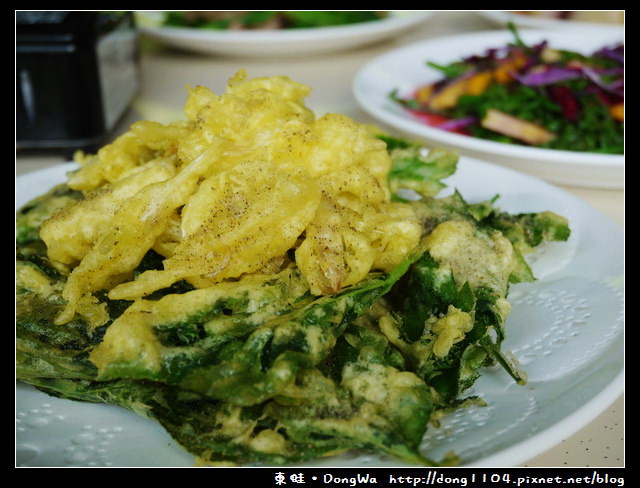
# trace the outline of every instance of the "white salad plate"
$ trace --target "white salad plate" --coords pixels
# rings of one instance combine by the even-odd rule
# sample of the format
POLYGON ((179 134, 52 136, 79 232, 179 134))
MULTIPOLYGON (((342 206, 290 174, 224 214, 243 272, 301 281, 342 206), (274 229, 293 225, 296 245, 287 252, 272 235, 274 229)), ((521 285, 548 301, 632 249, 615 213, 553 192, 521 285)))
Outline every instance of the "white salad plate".
MULTIPOLYGON (((568 218, 572 232, 568 241, 550 243, 529 259, 537 282, 513 285, 509 297, 513 309, 507 321, 504 350, 512 353, 528 376, 528 384, 519 387, 501 368, 488 368, 467 394, 480 396, 488 405, 460 410, 443 419, 441 428, 429 428, 422 445, 423 452, 437 461, 450 451, 459 454, 463 466, 517 466, 554 446, 592 421, 624 392, 624 291, 623 232, 621 227, 599 212, 565 191, 534 177, 501 166, 462 156, 456 174, 445 180, 447 186, 442 195, 458 190, 468 202, 478 202, 500 195, 496 205, 511 213, 551 210, 568 218)), ((194 458, 179 447, 158 424, 115 406, 77 402, 52 397, 18 381, 16 387, 16 466, 78 466, 175 467, 194 466, 194 458)), ((65 173, 75 166, 66 164, 16 177, 16 210, 32 198, 65 180, 65 173)), ((400 466, 396 461, 371 455, 350 454, 307 463, 307 466, 332 466, 387 467, 400 466)))
MULTIPOLYGON (((529 147, 486 140, 454 133, 426 125, 418 120, 390 97, 396 90, 399 96, 408 96, 419 86, 441 79, 442 73, 426 64, 430 61, 440 64, 446 64, 474 54, 482 54, 487 48, 499 48, 514 40, 513 35, 508 29, 498 31, 491 31, 437 38, 408 45, 389 52, 371 61, 358 72, 353 83, 354 96, 362 109, 382 123, 407 135, 424 141, 428 144, 459 150, 461 154, 496 163, 560 184, 586 187, 619 189, 624 187, 624 155, 611 155, 529 147)), ((609 46, 625 41, 621 30, 597 29, 586 31, 531 30, 526 29, 519 32, 520 39, 529 44, 547 40, 551 47, 571 50, 588 54, 604 46, 609 46)))
POLYGON ((390 11, 389 16, 380 20, 346 25, 311 28, 268 30, 218 30, 184 27, 172 27, 158 25, 163 13, 147 11, 137 12, 138 28, 142 34, 175 48, 209 54, 241 56, 294 56, 332 52, 354 48, 391 38, 422 23, 434 14, 430 11, 409 11, 390 11))

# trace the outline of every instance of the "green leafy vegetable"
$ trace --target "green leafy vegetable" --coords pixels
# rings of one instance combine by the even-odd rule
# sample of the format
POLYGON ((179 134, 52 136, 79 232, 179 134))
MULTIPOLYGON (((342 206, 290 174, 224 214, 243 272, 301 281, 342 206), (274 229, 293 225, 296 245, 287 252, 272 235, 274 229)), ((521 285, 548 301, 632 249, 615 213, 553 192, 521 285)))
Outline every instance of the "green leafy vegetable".
POLYGON ((441 181, 454 174, 457 167, 458 155, 455 151, 445 150, 438 148, 427 150, 421 145, 386 135, 380 135, 379 138, 385 141, 393 161, 392 167, 388 177, 391 190, 396 200, 404 200, 403 193, 409 190, 422 197, 434 197, 447 185, 441 181))
POLYGON ((376 21, 386 17, 387 13, 372 11, 304 11, 171 11, 165 12, 163 25, 167 26, 217 30, 240 29, 250 30, 255 29, 292 29, 325 27, 354 24, 358 23, 376 21))
MULTIPOLYGON (((457 191, 446 197, 437 197, 446 177, 456 171, 457 155, 443 150, 421 151, 416 144, 382 135, 394 162, 389 181, 396 194, 411 190, 415 197, 403 200, 414 209, 425 233, 421 245, 390 273, 373 272, 364 280, 334 295, 312 296, 295 266, 273 274, 251 275, 210 288, 195 289, 180 283, 135 302, 108 299, 103 292, 94 297, 105 305, 110 319, 96 330, 79 319, 58 325, 53 321, 66 304, 61 296, 66 274, 51 264, 37 232, 39 223, 58 207, 81 197, 62 186, 28 204, 17 213, 16 304, 16 377, 53 396, 81 401, 114 404, 159 422, 180 445, 207 464, 295 463, 351 450, 371 451, 417 465, 454 465, 455 454, 435 461, 420 451, 420 443, 429 426, 446 413, 478 399, 463 396, 487 365, 498 364, 520 384, 527 378, 501 351, 509 309, 507 297, 510 284, 534 279, 523 255, 551 240, 567 240, 570 231, 565 219, 550 212, 511 215, 495 208, 495 200, 468 204, 457 191), (461 249, 466 253, 464 263, 459 258, 461 249)), ((150 251, 136 272, 159 267, 160 260, 150 251)))

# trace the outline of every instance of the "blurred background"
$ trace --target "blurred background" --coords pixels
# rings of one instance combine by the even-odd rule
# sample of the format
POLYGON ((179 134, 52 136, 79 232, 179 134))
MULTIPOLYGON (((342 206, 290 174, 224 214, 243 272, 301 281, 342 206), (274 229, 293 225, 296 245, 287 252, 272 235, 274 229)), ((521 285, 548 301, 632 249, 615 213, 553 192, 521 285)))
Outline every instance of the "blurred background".
POLYGON ((623 11, 488 11, 395 11, 392 19, 387 12, 350 12, 352 18, 333 18, 303 11, 295 34, 293 26, 263 18, 267 12, 253 11, 243 27, 227 19, 246 12, 182 12, 141 11, 137 12, 69 11, 16 11, 16 144, 19 158, 32 156, 28 149, 46 149, 37 156, 59 153, 65 159, 76 148, 94 149, 128 128, 131 122, 143 118, 170 120, 180 116, 188 85, 204 84, 217 91, 224 90, 227 80, 240 68, 246 69, 250 77, 283 74, 313 87, 308 104, 317 111, 338 111, 365 121, 371 119, 355 103, 351 87, 358 70, 381 54, 421 40, 504 28, 508 20, 515 20, 520 28, 573 29, 623 27, 623 11), (350 22, 351 32, 340 31, 338 22, 350 22), (379 15, 378 23, 365 15, 379 15))

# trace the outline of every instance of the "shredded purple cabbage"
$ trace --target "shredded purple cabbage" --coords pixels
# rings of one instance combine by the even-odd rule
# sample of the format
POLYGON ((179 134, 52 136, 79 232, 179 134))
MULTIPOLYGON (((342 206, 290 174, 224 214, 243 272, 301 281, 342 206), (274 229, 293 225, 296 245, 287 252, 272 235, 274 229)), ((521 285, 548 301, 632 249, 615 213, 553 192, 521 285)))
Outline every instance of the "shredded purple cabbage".
POLYGON ((606 58, 614 60, 624 66, 624 45, 618 44, 612 47, 604 47, 594 53, 594 56, 606 58))
POLYGON ((531 71, 524 74, 512 73, 512 76, 525 86, 539 86, 552 84, 568 80, 575 79, 582 77, 583 73, 581 69, 551 66, 544 66, 537 70, 531 71))
POLYGON ((589 67, 585 67, 582 71, 586 77, 590 79, 596 85, 606 91, 614 94, 618 96, 624 96, 624 82, 623 78, 617 79, 609 83, 605 82, 603 78, 604 72, 599 72, 589 67))
POLYGON ((463 129, 470 125, 478 122, 478 118, 473 116, 469 116, 458 119, 449 120, 440 124, 436 125, 437 128, 445 130, 452 131, 463 129))

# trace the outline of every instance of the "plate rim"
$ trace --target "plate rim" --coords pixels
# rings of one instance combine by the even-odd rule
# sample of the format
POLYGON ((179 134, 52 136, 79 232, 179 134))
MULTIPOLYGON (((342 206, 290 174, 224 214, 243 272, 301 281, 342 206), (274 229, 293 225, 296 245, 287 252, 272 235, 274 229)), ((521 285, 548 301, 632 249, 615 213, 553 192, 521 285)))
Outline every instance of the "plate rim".
POLYGON ((495 24, 503 25, 510 21, 516 25, 525 28, 530 28, 541 29, 545 28, 552 29, 567 29, 571 28, 584 29, 608 29, 612 30, 619 29, 623 29, 625 25, 605 22, 578 20, 570 20, 547 18, 529 16, 515 12, 495 10, 488 10, 486 11, 477 11, 478 15, 495 24))
POLYGON ((493 454, 479 460, 473 467, 509 467, 515 464, 522 464, 535 457, 558 445, 565 439, 575 434, 592 422, 616 401, 625 392, 625 372, 624 366, 612 380, 609 385, 587 401, 583 406, 577 409, 559 421, 536 433, 531 437, 493 454), (587 421, 575 422, 576 417, 583 417, 587 421), (514 458, 519 461, 506 463, 502 459, 508 459, 512 462, 514 458))

